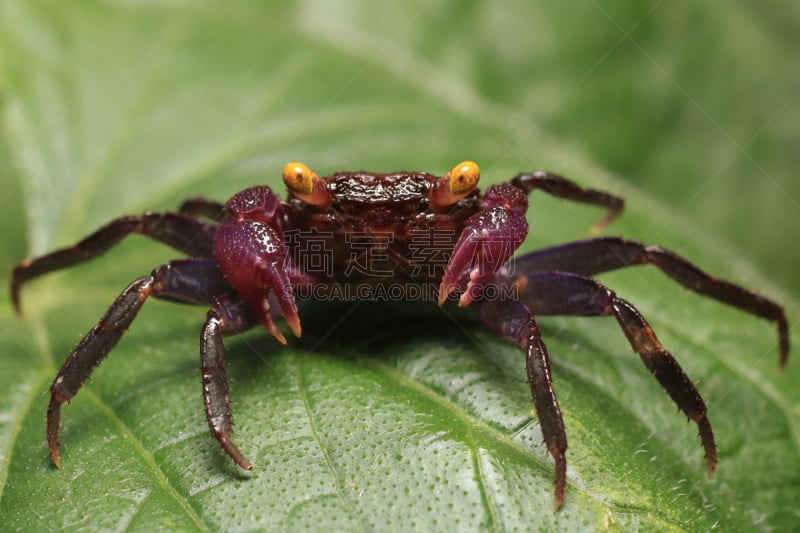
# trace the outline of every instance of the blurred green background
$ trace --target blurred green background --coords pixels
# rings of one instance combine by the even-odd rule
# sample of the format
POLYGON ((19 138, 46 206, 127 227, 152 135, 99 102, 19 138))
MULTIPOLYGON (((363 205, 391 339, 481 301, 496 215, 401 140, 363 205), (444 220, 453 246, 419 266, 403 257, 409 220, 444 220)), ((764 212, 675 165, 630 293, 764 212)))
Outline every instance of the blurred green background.
MULTIPOLYGON (((627 212, 605 231, 671 247, 712 272, 768 294, 787 306, 792 327, 797 329, 799 192, 797 136, 800 119, 800 7, 794 1, 681 3, 573 1, 425 2, 303 1, 261 4, 184 1, 107 0, 70 4, 0 0, 0 102, 3 118, 0 164, 1 277, 24 256, 68 244, 119 214, 173 208, 183 197, 201 194, 221 200, 253 182, 279 187, 282 164, 298 158, 322 174, 344 169, 444 171, 466 157, 481 164, 483 183, 497 183, 522 170, 545 168, 627 197, 627 212)), ((800 420, 797 362, 777 373, 774 332, 760 321, 688 294, 648 268, 602 278, 640 307, 698 385, 710 407, 722 458, 719 472, 707 483, 696 437, 631 353, 612 322, 569 319, 542 320, 570 441, 570 482, 564 510, 552 514, 552 464, 541 444, 517 351, 486 334, 472 321, 457 324, 439 312, 306 309, 303 339, 280 350, 259 332, 229 342, 237 437, 260 468, 250 477, 237 474, 205 435, 196 364, 196 333, 205 311, 152 303, 92 381, 64 412, 65 470, 54 471, 47 460, 42 427, 47 385, 69 351, 126 282, 174 256, 169 250, 133 238, 104 259, 25 287, 26 322, 14 318, 3 281, 0 326, 0 522, 14 529, 250 529, 254 528, 411 529, 789 529, 798 525, 800 420), (366 329, 337 319, 350 313, 373 326, 366 329)), ((584 237, 601 213, 535 195, 529 217, 533 230, 523 249, 584 237)))

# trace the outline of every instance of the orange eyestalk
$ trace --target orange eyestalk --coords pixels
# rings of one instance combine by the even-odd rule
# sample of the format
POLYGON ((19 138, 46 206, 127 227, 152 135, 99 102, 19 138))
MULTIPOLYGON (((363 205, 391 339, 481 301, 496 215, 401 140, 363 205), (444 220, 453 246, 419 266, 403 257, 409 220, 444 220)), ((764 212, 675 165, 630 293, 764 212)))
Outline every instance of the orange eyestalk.
POLYGON ((326 186, 326 182, 304 164, 294 161, 286 164, 283 170, 283 180, 289 191, 297 198, 309 204, 321 207, 328 205, 331 199, 331 195, 326 186))
POLYGON ((476 188, 480 177, 480 171, 478 165, 471 161, 464 161, 454 167, 443 177, 439 179, 431 189, 429 193, 429 198, 432 204, 439 207, 447 207, 455 203, 466 196, 476 188))

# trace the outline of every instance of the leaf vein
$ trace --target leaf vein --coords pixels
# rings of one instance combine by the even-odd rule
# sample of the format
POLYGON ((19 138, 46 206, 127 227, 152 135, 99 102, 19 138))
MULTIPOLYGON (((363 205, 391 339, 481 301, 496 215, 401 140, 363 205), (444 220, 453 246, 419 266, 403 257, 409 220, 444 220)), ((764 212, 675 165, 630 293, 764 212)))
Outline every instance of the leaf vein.
POLYGON ((362 530, 367 532, 368 528, 362 522, 360 513, 357 513, 352 501, 343 488, 343 482, 328 452, 327 447, 315 423, 310 404, 308 394, 303 377, 302 370, 302 361, 305 359, 299 359, 296 365, 296 378, 299 392, 303 405, 311 432, 318 446, 333 480, 337 496, 345 505, 350 512, 352 517, 358 520, 362 530))
POLYGON ((177 489, 150 453, 125 422, 117 416, 117 413, 107 406, 90 388, 86 388, 81 395, 92 401, 99 410, 118 427, 120 436, 132 445, 149 467, 156 479, 167 494, 172 497, 186 514, 197 526, 202 532, 210 530, 188 501, 177 489))

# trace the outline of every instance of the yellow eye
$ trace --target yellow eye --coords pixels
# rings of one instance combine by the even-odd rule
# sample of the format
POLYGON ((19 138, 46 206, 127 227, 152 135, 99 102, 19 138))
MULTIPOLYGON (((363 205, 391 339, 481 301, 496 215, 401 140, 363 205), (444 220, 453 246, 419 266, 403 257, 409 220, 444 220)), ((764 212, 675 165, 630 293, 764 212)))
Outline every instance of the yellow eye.
POLYGON ((292 192, 297 194, 310 195, 313 191, 315 174, 306 166, 298 162, 291 162, 286 164, 283 170, 283 179, 288 189, 292 192))
POLYGON ((450 183, 450 192, 454 195, 464 195, 476 187, 480 177, 480 171, 478 165, 471 161, 465 161, 452 168, 449 173, 450 183))

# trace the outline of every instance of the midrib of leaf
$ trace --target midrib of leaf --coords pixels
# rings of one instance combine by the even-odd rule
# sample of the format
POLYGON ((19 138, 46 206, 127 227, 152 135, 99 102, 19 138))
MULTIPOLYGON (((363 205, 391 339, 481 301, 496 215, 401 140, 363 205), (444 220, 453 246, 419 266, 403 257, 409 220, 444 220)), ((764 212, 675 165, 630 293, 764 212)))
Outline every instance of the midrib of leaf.
POLYGON ((494 496, 491 491, 487 489, 486 474, 484 471, 483 464, 480 452, 480 448, 476 445, 472 432, 472 428, 467 429, 467 439, 470 444, 470 449, 473 459, 473 465, 476 475, 477 484, 481 493, 481 498, 484 504, 488 519, 488 527, 495 531, 502 531, 497 508, 494 496))
MULTIPOLYGON (((418 381, 411 379, 401 372, 375 358, 360 358, 359 361, 366 367, 379 372, 399 385, 422 397, 448 412, 466 428, 465 434, 467 443, 474 458, 476 477, 491 529, 499 531, 505 530, 499 515, 493 504, 494 497, 485 480, 485 475, 481 466, 480 448, 475 439, 476 435, 512 450, 532 464, 536 464, 546 477, 553 477, 553 463, 534 454, 530 449, 512 438, 513 434, 507 435, 469 413, 461 407, 418 381)), ((676 521, 675 517, 665 513, 657 509, 604 500, 601 494, 588 491, 568 477, 568 492, 572 494, 579 493, 596 505, 597 509, 605 514, 609 511, 628 514, 647 515, 652 525, 658 523, 680 530, 686 529, 690 524, 676 521)), ((605 394, 612 403, 618 401, 603 390, 595 387, 596 394, 605 394)), ((575 380, 584 380, 585 376, 580 372, 569 372, 575 380)), ((688 470, 693 467, 682 460, 688 470)))
MULTIPOLYGON (((97 395, 90 388, 86 388, 80 393, 85 397, 117 427, 120 436, 131 445, 149 467, 160 486, 165 490, 166 494, 173 498, 200 530, 209 531, 206 525, 193 509, 191 505, 178 491, 158 465, 153 456, 137 438, 128 426, 117 414, 114 410, 105 405, 97 395)), ((138 503, 140 508, 144 504, 144 499, 138 503)))
POLYGON ((317 428, 309 401, 308 395, 303 377, 302 366, 304 358, 301 358, 296 361, 295 368, 295 377, 298 389, 311 433, 321 453, 333 482, 336 489, 337 498, 344 503, 352 518, 358 520, 362 531, 369 530, 361 520, 361 514, 357 512, 353 505, 352 500, 347 496, 342 479, 332 461, 326 445, 317 428))
MULTIPOLYGON (((422 397, 453 415, 453 419, 459 421, 467 430, 467 438, 472 453, 476 455, 478 451, 478 447, 474 439, 475 434, 480 434, 526 458, 533 464, 539 465, 540 470, 548 475, 552 475, 552 467, 528 449, 478 418, 474 417, 462 408, 442 395, 419 382, 408 377, 396 369, 374 358, 359 358, 360 362, 366 367, 379 372, 400 386, 422 397)), ((498 518, 496 512, 489 503, 489 496, 485 482, 478 468, 476 472, 479 485, 486 508, 487 514, 492 520, 492 524, 498 524, 498 518)), ((583 494, 595 502, 600 509, 606 509, 594 495, 577 488, 583 494)))

